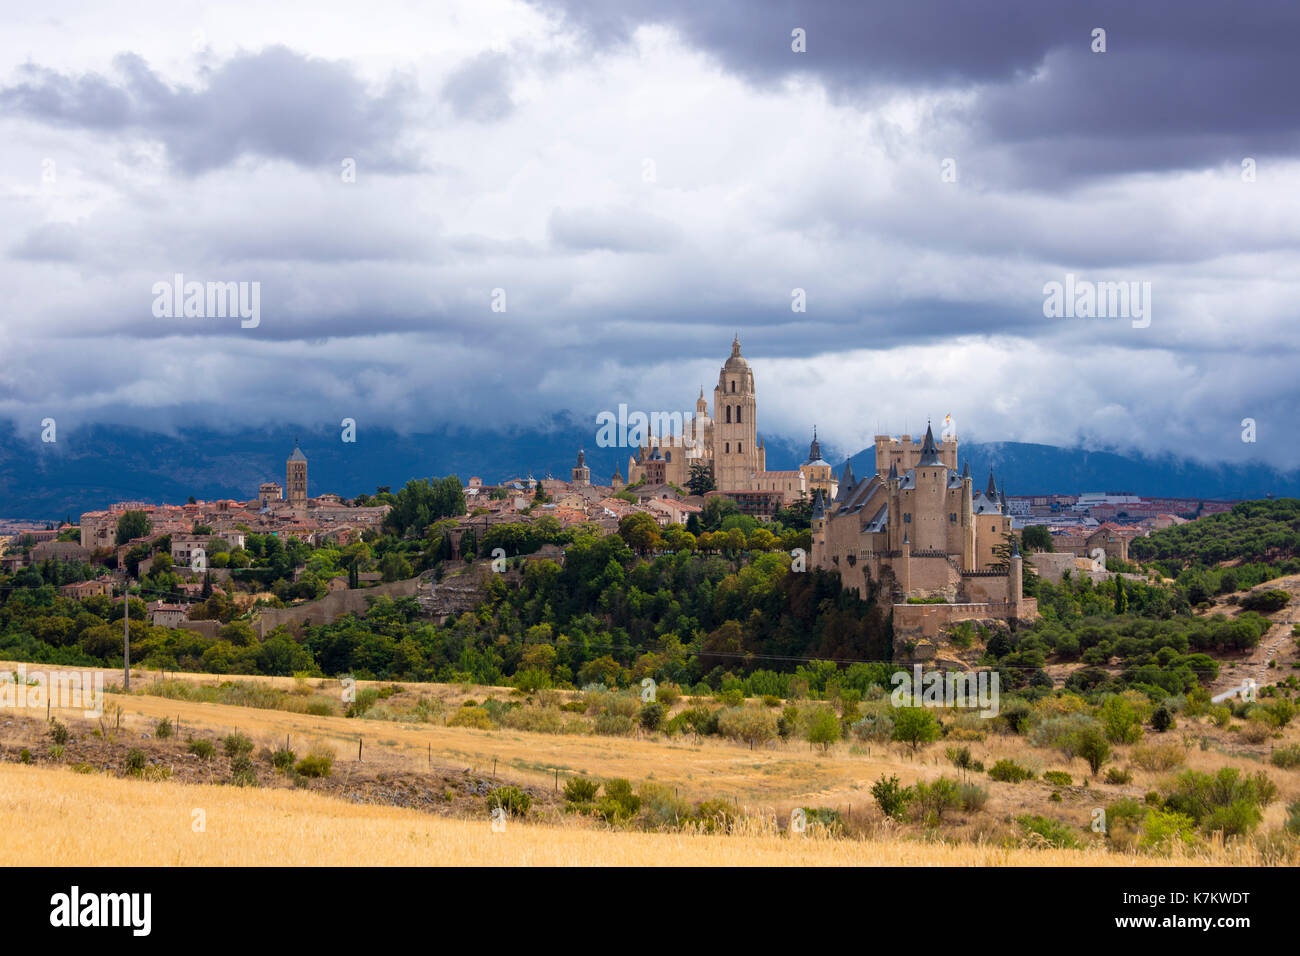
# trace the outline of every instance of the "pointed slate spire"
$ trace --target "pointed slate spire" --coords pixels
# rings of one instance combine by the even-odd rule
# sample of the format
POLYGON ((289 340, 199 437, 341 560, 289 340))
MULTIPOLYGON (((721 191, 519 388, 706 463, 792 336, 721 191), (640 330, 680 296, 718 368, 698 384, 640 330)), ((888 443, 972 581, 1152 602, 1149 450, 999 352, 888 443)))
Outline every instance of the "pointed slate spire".
POLYGON ((1020 557, 1021 555, 1018 544, 1018 538, 1013 535, 1012 538, 1012 543, 1011 558, 1020 557))
POLYGON ((817 489, 815 493, 812 512, 811 516, 812 520, 824 520, 825 516, 825 510, 822 496, 821 489, 817 489))
POLYGON ((855 485, 856 481, 852 469, 851 460, 846 460, 846 464, 839 485, 839 497, 846 498, 855 485))
POLYGON ((895 462, 891 461, 890 470, 887 476, 889 480, 893 480, 898 478, 898 474, 897 467, 895 462))
POLYGON ((808 462, 810 463, 819 461, 822 456, 819 442, 817 437, 816 426, 814 426, 814 433, 810 448, 808 462))
POLYGON ((968 479, 971 477, 970 472, 969 460, 968 458, 964 464, 962 475, 962 479, 968 479))
POLYGON ((921 454, 918 464, 920 466, 942 466, 943 463, 939 455, 934 439, 931 426, 927 422, 927 429, 923 443, 921 454))
POLYGON ((989 479, 986 491, 986 496, 992 501, 996 501, 997 495, 997 489, 992 468, 990 467, 989 479))

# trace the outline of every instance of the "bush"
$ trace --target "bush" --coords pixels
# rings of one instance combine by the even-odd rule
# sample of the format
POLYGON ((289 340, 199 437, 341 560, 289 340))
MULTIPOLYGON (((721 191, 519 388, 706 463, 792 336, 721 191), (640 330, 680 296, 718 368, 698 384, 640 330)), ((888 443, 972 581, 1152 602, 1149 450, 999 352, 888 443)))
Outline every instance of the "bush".
POLYGON ((163 717, 155 724, 155 737, 158 739, 167 739, 174 736, 174 726, 168 717, 163 717))
POLYGON ((940 825, 944 813, 960 805, 959 788, 957 782, 945 777, 941 777, 931 783, 921 782, 916 783, 913 788, 914 796, 913 802, 918 811, 919 818, 928 825, 940 825))
POLYGON ((495 727, 489 713, 484 707, 471 704, 459 709, 447 722, 447 726, 462 727, 484 730, 491 730, 495 727))
POLYGON ((1106 773, 1105 780, 1108 784, 1117 785, 1126 785, 1132 783, 1132 774, 1129 770, 1116 767, 1110 767, 1106 773))
POLYGON ((1194 770, 1183 771, 1175 780, 1172 789, 1165 799, 1165 808, 1188 816, 1207 833, 1220 830, 1227 836, 1244 834, 1258 825, 1262 817, 1262 808, 1277 798, 1278 788, 1262 770, 1246 777, 1238 768, 1224 767, 1212 775, 1194 770))
POLYGON ((667 712, 667 708, 663 703, 652 701, 644 704, 639 711, 638 720, 643 729, 653 732, 659 729, 667 712))
POLYGON ((894 819, 902 819, 910 802, 913 798, 914 794, 911 788, 902 787, 896 775, 887 778, 882 775, 878 781, 872 786, 872 794, 879 808, 886 817, 894 819))
POLYGON ((760 706, 743 706, 723 710, 717 720, 718 731, 725 736, 747 743, 751 749, 776 738, 778 730, 777 716, 768 708, 760 706))
POLYGON ((1178 812, 1157 807, 1153 807, 1148 809, 1143 825, 1143 834, 1139 842, 1140 846, 1150 849, 1164 850, 1170 847, 1177 841, 1190 847, 1195 841, 1195 823, 1191 817, 1178 812))
POLYGON ((333 752, 322 746, 312 747, 308 755, 299 760, 295 767, 295 771, 301 776, 311 778, 322 778, 332 775, 332 766, 335 756, 333 752))
POLYGON ((593 802, 599 789, 599 784, 594 781, 580 777, 568 779, 564 787, 564 796, 567 803, 584 804, 593 802))
POLYGON ((1300 799, 1287 806, 1287 816, 1284 826, 1287 831, 1294 835, 1300 835, 1300 799))
POLYGON ((125 762, 125 768, 130 773, 142 773, 147 765, 147 759, 145 753, 140 748, 131 748, 126 755, 125 762))
POLYGON ((882 712, 874 714, 868 713, 851 725, 852 734, 859 740, 881 742, 892 740, 894 735, 895 727, 894 721, 888 713, 882 712))
POLYGON ((489 810, 502 808, 511 816, 525 816, 531 807, 532 799, 528 793, 513 785, 508 785, 494 789, 488 796, 487 802, 489 810))
POLYGON ((1290 596, 1286 591, 1278 589, 1269 589, 1251 592, 1240 600, 1240 606, 1245 610, 1267 614, 1275 612, 1287 606, 1290 596))
POLYGON ((614 824, 629 820, 637 814, 641 805, 641 799, 634 794, 629 780, 621 778, 614 778, 604 782, 605 795, 596 802, 596 811, 608 823, 614 824))
POLYGON ((223 738, 223 744, 226 755, 232 759, 239 756, 245 756, 251 753, 254 746, 253 742, 248 736, 238 733, 232 733, 223 738))
POLYGON ((635 729, 635 724, 631 717, 606 711, 596 718, 594 728, 597 734, 613 736, 626 736, 632 734, 635 729))
POLYGON ((726 833, 731 831, 737 821, 737 817, 734 806, 725 800, 716 799, 701 802, 695 809, 692 815, 693 819, 704 832, 713 833, 726 833))
POLYGON ((1294 744, 1276 749, 1270 756, 1270 762, 1277 767, 1285 769, 1292 769, 1300 766, 1300 744, 1294 744))
POLYGON ((1079 837, 1069 826, 1061 821, 1037 815, 1023 815, 1016 820, 1024 829, 1029 842, 1050 847, 1071 849, 1080 847, 1079 837))
POLYGON ((922 707, 903 707, 895 709, 893 740, 909 743, 915 753, 920 744, 931 742, 939 737, 941 729, 940 723, 931 711, 922 707))
POLYGON ((295 752, 287 747, 278 748, 272 752, 271 757, 272 766, 277 770, 283 773, 287 773, 293 768, 296 758, 295 752))
POLYGON ((188 744, 188 752, 197 756, 201 759, 206 760, 212 759, 215 755, 216 749, 213 743, 205 739, 191 739, 188 744))
POLYGON ((1155 731, 1159 733, 1164 733, 1176 726, 1173 714, 1166 705, 1162 704, 1152 713, 1152 726, 1155 731))
POLYGON ((231 782, 237 786, 256 786, 258 781, 252 759, 248 754, 242 753, 231 758, 230 762, 232 775, 231 782))
POLYGON ((1132 702, 1120 696, 1113 696, 1105 699, 1098 712, 1107 740, 1116 744, 1133 744, 1142 738, 1142 723, 1141 716, 1132 702))
POLYGON ((961 809, 967 812, 977 812, 983 809, 987 802, 989 794, 987 789, 972 783, 959 785, 958 792, 958 798, 961 809))
MULTIPOLYGON (((823 750, 827 750, 831 744, 840 738, 841 732, 841 726, 840 719, 830 707, 816 707, 806 715, 804 730, 804 737, 811 744, 822 744, 823 750)), ((762 713, 769 714, 765 709, 762 713)))
POLYGON ((988 771, 989 775, 993 780, 1001 782, 1016 783, 1031 779, 1034 775, 1031 771, 1012 760, 1003 758, 997 761, 988 771))
POLYGON ((1240 727, 1240 736, 1247 742, 1251 744, 1260 744, 1270 739, 1275 732, 1273 727, 1263 715, 1255 714, 1240 727))
POLYGON ((67 726, 56 719, 51 720, 48 733, 53 744, 60 746, 64 746, 69 742, 70 736, 70 732, 67 726))
POLYGON ((1099 772, 1101 767, 1110 758, 1111 748, 1099 728, 1090 728, 1082 732, 1078 745, 1078 755, 1088 762, 1091 772, 1095 775, 1099 772))
POLYGON ((1137 745, 1131 750, 1130 758, 1135 765, 1149 772, 1166 772, 1185 763, 1186 753, 1180 745, 1175 743, 1164 743, 1166 744, 1137 745))
MULTIPOLYGON (((19 752, 19 761, 23 764, 32 764, 32 756, 31 751, 27 748, 21 748, 19 752)), ((128 769, 130 769, 129 762, 128 763, 128 769)), ((142 751, 141 756, 143 757, 142 751)))
POLYGON ((1072 786, 1072 778, 1068 772, 1052 770, 1046 771, 1041 775, 1043 780, 1055 786, 1072 786))

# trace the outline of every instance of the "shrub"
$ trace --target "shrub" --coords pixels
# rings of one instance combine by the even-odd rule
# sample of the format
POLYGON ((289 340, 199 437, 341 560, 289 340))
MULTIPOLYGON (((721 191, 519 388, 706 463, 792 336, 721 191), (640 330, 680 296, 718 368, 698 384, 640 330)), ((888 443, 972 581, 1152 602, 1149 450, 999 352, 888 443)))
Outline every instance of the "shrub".
POLYGON ((500 717, 501 726, 511 729, 542 733, 563 733, 564 725, 560 710, 552 707, 530 706, 515 707, 502 713, 500 717))
POLYGON ((1033 772, 1012 760, 1004 758, 997 761, 988 771, 989 775, 993 780, 1001 782, 1018 783, 1033 777, 1033 772))
POLYGON ((584 804, 593 802, 599 789, 599 784, 592 780, 580 777, 575 777, 566 781, 563 792, 566 801, 570 803, 584 804))
POLYGON ((743 692, 737 688, 733 688, 728 690, 719 692, 715 695, 715 700, 727 707, 738 707, 744 704, 745 700, 743 692))
MULTIPOLYGON (((21 748, 19 752, 19 761, 23 764, 32 764, 32 756, 31 751, 27 748, 21 748)), ((143 756, 142 751, 141 754, 143 756)))
POLYGON ((315 747, 295 765, 295 771, 303 777, 320 778, 330 776, 332 772, 332 765, 336 755, 326 747, 319 745, 315 747))
POLYGON ((155 724, 155 737, 158 739, 167 739, 174 736, 174 726, 168 717, 163 717, 155 724))
POLYGON ((693 819, 693 809, 689 803, 678 798, 671 787, 656 783, 645 783, 640 791, 642 821, 644 826, 654 830, 676 829, 693 819))
POLYGON ((1292 769, 1300 766, 1300 744, 1294 744, 1276 749, 1270 756, 1270 762, 1274 765, 1284 769, 1292 769))
POLYGON ((1296 835, 1300 835, 1300 799, 1287 806, 1287 817, 1283 827, 1290 833, 1296 835))
POLYGON ((613 736, 628 736, 635 730, 635 725, 631 717, 606 711, 596 718, 594 728, 597 734, 613 736))
POLYGON ((1290 599, 1288 592, 1278 589, 1268 589, 1253 592, 1240 599, 1240 606, 1246 611, 1255 611, 1265 614, 1273 613, 1287 606, 1290 599))
POLYGON ((987 789, 973 783, 959 785, 958 792, 958 798, 961 809, 967 812, 977 812, 983 809, 987 802, 989 794, 987 789))
POLYGON ((1042 775, 1043 780, 1055 786, 1072 786, 1072 779, 1069 773, 1062 771, 1050 770, 1052 771, 1045 771, 1042 775))
POLYGON ((530 795, 515 785, 508 785, 494 789, 488 796, 487 802, 489 810, 502 808, 511 816, 525 816, 531 807, 532 799, 530 795))
POLYGON ((653 732, 659 729, 667 712, 667 707, 662 703, 655 701, 644 703, 638 714, 638 720, 643 729, 653 732))
POLYGON ((775 714, 769 708, 758 706, 733 707, 722 711, 718 718, 718 731, 726 737, 746 742, 752 750, 757 745, 766 743, 777 736, 778 722, 775 714))
POLYGON ((1277 798, 1278 788, 1262 770, 1248 777, 1235 767, 1224 767, 1212 775, 1194 770, 1186 770, 1178 776, 1165 800, 1165 808, 1186 815, 1207 832, 1221 830, 1227 836, 1244 834, 1258 825, 1262 817, 1262 808, 1277 798))
POLYGON ((489 713, 483 706, 474 705, 461 707, 447 722, 447 726, 462 727, 484 730, 491 730, 495 726, 489 713))
POLYGON ((1071 849, 1080 847, 1079 837, 1068 825, 1061 821, 1037 815, 1023 815, 1016 820, 1024 829, 1029 842, 1050 847, 1071 849))
POLYGON ((48 733, 53 744, 61 746, 65 746, 69 742, 70 734, 68 727, 55 718, 50 721, 50 727, 48 733))
POLYGON ((131 748, 126 755, 125 762, 125 767, 128 772, 133 773, 142 773, 147 765, 147 759, 145 753, 140 748, 131 748))
POLYGON ((1178 743, 1148 744, 1135 745, 1130 754, 1130 758, 1135 765, 1149 772, 1166 772, 1185 763, 1186 753, 1178 743))
POLYGON ((1141 716, 1132 702, 1120 696, 1113 696, 1105 699, 1098 712, 1108 742, 1119 744, 1133 744, 1142 738, 1142 725, 1141 716))
POLYGON ((957 782, 945 777, 941 777, 931 783, 919 782, 913 786, 914 796, 913 802, 917 809, 920 819, 928 825, 940 825, 944 813, 960 805, 959 788, 957 782))
POLYGON ((274 768, 283 773, 287 773, 293 768, 296 758, 294 751, 286 746, 278 748, 271 753, 271 762, 274 768))
POLYGON ((851 725, 852 733, 858 740, 882 742, 893 739, 895 728, 894 720, 887 712, 869 713, 851 725))
POLYGON ((902 787, 897 776, 891 776, 887 778, 882 775, 872 787, 872 795, 881 811, 886 817, 894 819, 902 819, 910 802, 913 798, 914 794, 911 788, 902 787))
POLYGON ((1148 809, 1143 825, 1143 834, 1139 842, 1140 846, 1151 849, 1164 850, 1170 847, 1177 841, 1189 846, 1195 842, 1195 822, 1188 815, 1157 807, 1153 807, 1148 809))
POLYGON ((1132 774, 1129 770, 1116 767, 1112 767, 1107 770, 1105 779, 1108 784, 1117 785, 1126 785, 1132 783, 1132 774))
POLYGON ((641 805, 641 798, 635 795, 628 780, 621 778, 614 778, 604 782, 605 795, 596 802, 596 812, 608 822, 612 824, 629 820, 637 814, 641 805))
POLYGON ((1155 731, 1159 733, 1164 733, 1176 726, 1172 712, 1165 704, 1161 704, 1154 712, 1152 716, 1152 726, 1155 731))
POLYGON ((1088 762, 1091 771, 1094 776, 1099 772, 1101 767, 1109 758, 1111 754, 1111 749, 1100 729, 1093 727, 1083 731, 1078 742, 1078 755, 1088 762))
POLYGON ((188 744, 188 752, 197 756, 201 759, 206 760, 212 759, 215 755, 216 749, 213 743, 205 739, 191 739, 188 744))
POLYGON ((1110 805, 1105 809, 1107 829, 1108 833, 1125 826, 1136 829, 1143 816, 1143 807, 1135 798, 1123 798, 1110 805))
POLYGON ((702 830, 711 833, 718 832, 723 833, 730 832, 738 819, 733 805, 724 800, 715 799, 701 802, 695 809, 692 815, 693 819, 702 830))
POLYGON ((238 733, 232 733, 223 738, 223 744, 226 755, 232 759, 238 756, 245 756, 251 753, 254 747, 253 742, 248 736, 238 733))
POLYGON ((245 753, 240 753, 231 758, 231 782, 237 786, 256 786, 258 782, 254 765, 250 756, 245 753))
POLYGON ((1247 742, 1253 744, 1260 744, 1271 738, 1274 732, 1273 726, 1261 714, 1255 714, 1240 727, 1240 735, 1247 742))

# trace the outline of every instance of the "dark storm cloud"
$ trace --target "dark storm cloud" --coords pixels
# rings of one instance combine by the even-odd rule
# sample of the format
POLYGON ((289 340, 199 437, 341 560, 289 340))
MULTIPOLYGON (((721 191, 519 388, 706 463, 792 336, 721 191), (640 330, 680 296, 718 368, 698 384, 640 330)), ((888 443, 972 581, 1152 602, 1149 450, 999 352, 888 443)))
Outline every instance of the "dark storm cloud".
POLYGON ((1300 147, 1300 103, 1293 94, 1300 76, 1300 5, 1288 0, 1266 0, 1229 4, 1213 0, 1150 0, 1078 4, 1046 0, 1007 0, 995 3, 955 3, 948 0, 807 3, 790 0, 727 0, 715 4, 684 0, 632 0, 615 10, 597 0, 534 0, 543 8, 558 8, 599 45, 621 45, 640 24, 667 24, 752 83, 766 85, 799 73, 815 76, 840 100, 864 99, 893 88, 977 90, 977 97, 963 117, 975 141, 1016 150, 1012 173, 1028 185, 1059 185, 1062 179, 1135 171, 1194 168, 1237 161, 1246 156, 1292 154, 1300 147), (1107 31, 1107 53, 1090 52, 1091 31, 1098 26, 1107 31), (807 53, 791 52, 791 30, 806 30, 807 53))
POLYGON ((177 168, 192 175, 229 164, 245 154, 285 160, 305 166, 357 158, 375 169, 408 170, 418 168, 399 147, 405 112, 416 94, 410 83, 396 76, 375 96, 347 64, 301 55, 278 45, 253 54, 240 54, 203 73, 200 87, 170 86, 136 54, 121 54, 113 61, 118 76, 111 78, 95 74, 67 75, 34 64, 20 67, 18 82, 0 89, 0 111, 55 125, 141 135, 163 142, 177 168))

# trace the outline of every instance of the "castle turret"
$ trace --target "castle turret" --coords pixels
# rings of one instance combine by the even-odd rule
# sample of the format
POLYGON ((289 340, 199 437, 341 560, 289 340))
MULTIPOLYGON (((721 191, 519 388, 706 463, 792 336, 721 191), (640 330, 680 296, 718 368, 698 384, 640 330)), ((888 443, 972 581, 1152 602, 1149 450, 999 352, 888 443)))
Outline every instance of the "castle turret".
POLYGON ((1013 535, 1011 553, 1008 565, 1008 600, 1012 606, 1014 618, 1018 620, 1024 616, 1023 579, 1023 559, 1018 546, 1018 541, 1013 535))
POLYGON ((572 470, 571 483, 576 486, 586 486, 590 485, 590 469, 585 462, 585 451, 580 447, 576 465, 572 470))
POLYGON ((286 483, 285 490, 288 503, 292 508, 305 508, 307 503, 307 460, 296 439, 294 449, 286 462, 286 483))

